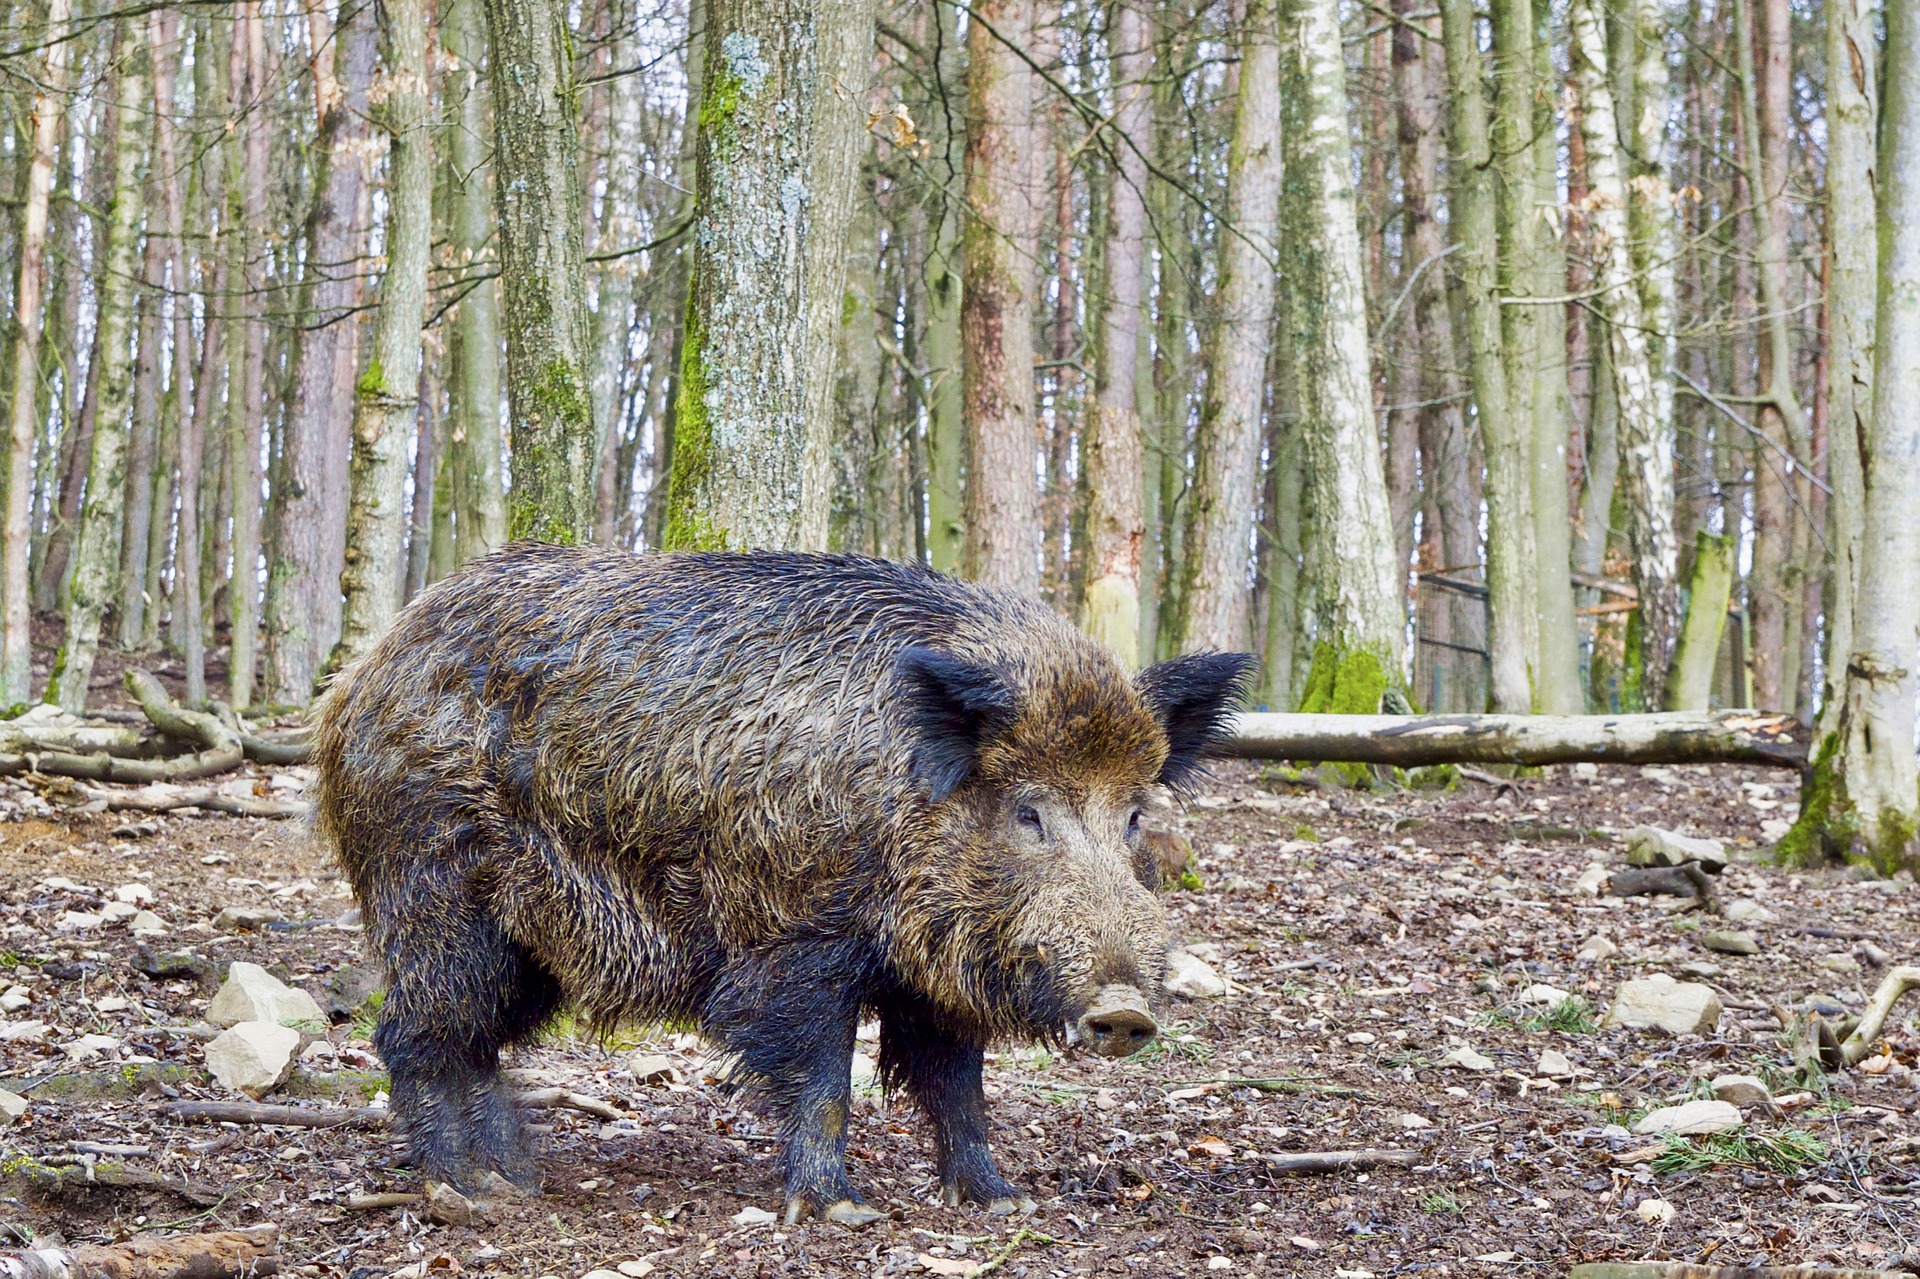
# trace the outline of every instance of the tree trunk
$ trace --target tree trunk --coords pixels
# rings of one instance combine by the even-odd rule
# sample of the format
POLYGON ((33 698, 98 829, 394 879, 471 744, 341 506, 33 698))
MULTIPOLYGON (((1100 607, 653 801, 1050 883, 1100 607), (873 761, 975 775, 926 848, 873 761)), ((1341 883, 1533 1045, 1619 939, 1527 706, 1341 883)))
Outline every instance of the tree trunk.
MULTIPOLYGON (((1572 715, 1585 709, 1579 673, 1579 643, 1571 582, 1571 520, 1567 465, 1572 411, 1569 383, 1568 323, 1573 310, 1564 304, 1537 305, 1534 334, 1531 503, 1536 557, 1537 623, 1539 654, 1535 692, 1537 708, 1547 714, 1572 715)), ((1535 24, 1532 133, 1535 219, 1558 206, 1558 141, 1552 87, 1555 81, 1549 4, 1534 5, 1535 24)), ((1567 251, 1563 231, 1542 227, 1540 233, 1532 293, 1543 298, 1564 292, 1567 278, 1567 251)))
POLYGON ((715 0, 708 5, 706 85, 699 111, 699 201, 664 543, 670 549, 824 548, 832 487, 832 402, 846 240, 865 117, 859 115, 872 39, 872 12, 864 0, 715 0))
MULTIPOLYGON (((618 470, 619 390, 631 343, 635 271, 643 265, 640 256, 631 254, 607 259, 599 273, 594 329, 593 412, 600 450, 595 497, 595 541, 612 544, 618 521, 617 503, 620 487, 618 470)), ((643 157, 634 142, 640 138, 646 81, 639 73, 621 74, 611 82, 607 133, 613 144, 608 150, 604 209, 599 228, 599 248, 602 253, 619 253, 640 243, 640 206, 643 157)), ((614 14, 615 36, 610 53, 617 68, 638 67, 642 61, 639 16, 631 11, 614 14)))
POLYGON ((1279 43, 1275 0, 1252 0, 1243 19, 1239 83, 1228 166, 1227 230, 1222 237, 1222 268, 1217 290, 1219 315, 1212 339, 1187 543, 1181 649, 1234 650, 1249 644, 1246 567, 1253 529, 1253 503, 1260 456, 1267 357, 1273 338, 1281 168, 1279 43))
MULTIPOLYGON (((463 563, 504 545, 507 536, 500 417, 498 290, 494 279, 481 279, 461 293, 452 333, 454 420, 448 433, 461 489, 456 496, 456 558, 463 563)), ((442 15, 442 35, 459 66, 443 83, 443 96, 459 90, 458 117, 449 129, 453 182, 452 240, 456 263, 465 271, 484 253, 493 231, 494 198, 488 187, 490 127, 486 80, 480 70, 485 49, 480 0, 451 0, 442 15)))
POLYGON ((1581 121, 1591 193, 1588 220, 1597 261, 1598 307, 1608 322, 1609 354, 1618 413, 1623 494, 1635 584, 1639 594, 1640 700, 1645 705, 1660 705, 1679 627, 1678 552, 1673 526, 1673 436, 1671 415, 1663 418, 1650 351, 1646 315, 1631 264, 1626 185, 1622 174, 1605 43, 1593 0, 1576 0, 1573 12, 1574 61, 1583 109, 1581 121))
POLYGON ((1861 472, 1862 447, 1872 431, 1877 249, 1875 221, 1875 130, 1879 115, 1873 0, 1833 0, 1826 10, 1826 136, 1828 291, 1828 503, 1825 685, 1818 727, 1821 740, 1837 731, 1846 690, 1846 669, 1853 647, 1853 624, 1866 501, 1861 472))
POLYGON ((1724 711, 1709 714, 1677 713, 1561 717, 1526 715, 1407 716, 1324 714, 1241 714, 1234 717, 1232 734, 1221 746, 1221 754, 1245 758, 1351 762, 1408 768, 1438 764, 1499 763, 1533 766, 1587 761, 1618 764, 1727 762, 1786 768, 1803 767, 1807 758, 1805 730, 1789 716, 1724 711))
POLYGON ((1486 466, 1488 615, 1494 709, 1515 714, 1532 709, 1537 647, 1537 600, 1531 514, 1531 422, 1521 423, 1512 409, 1502 332, 1497 196, 1493 144, 1482 86, 1483 73, 1471 4, 1464 0, 1442 0, 1443 39, 1453 108, 1450 137, 1454 224, 1459 239, 1470 370, 1486 466))
POLYGON ((143 133, 133 125, 148 105, 145 51, 139 38, 127 38, 124 26, 116 35, 115 50, 119 64, 115 88, 122 126, 114 143, 112 196, 107 215, 98 312, 100 375, 86 496, 73 556, 73 574, 66 600, 66 638, 49 679, 46 700, 75 715, 84 712, 104 613, 113 598, 125 500, 126 428, 135 365, 129 357, 143 209, 143 133))
POLYGON ((1033 94, 1031 72, 1015 50, 1030 46, 1034 0, 982 0, 973 7, 967 35, 968 77, 961 314, 963 411, 968 433, 965 569, 986 584, 1033 594, 1038 590, 1041 529, 1034 473, 1033 339, 1031 317, 1035 285, 1034 260, 1021 250, 1031 241, 1034 213, 1026 176, 1033 94))
POLYGON ((1698 531, 1689 586, 1689 605, 1684 627, 1677 643, 1663 709, 1670 711, 1706 711, 1734 576, 1734 549, 1732 537, 1698 531))
POLYGON ((15 707, 31 699, 30 566, 33 460, 38 425, 37 400, 48 213, 71 47, 67 37, 71 0, 49 0, 45 33, 46 53, 31 107, 31 146, 18 239, 17 290, 12 320, 11 381, 4 512, 0 512, 0 706, 15 707))
POLYGON ((578 100, 566 6, 561 0, 486 0, 490 45, 498 247, 506 325, 507 385, 513 465, 513 490, 508 503, 507 535, 570 544, 589 540, 593 526, 593 468, 597 454, 590 396, 591 363, 578 158, 578 100))
POLYGON ((1313 514, 1307 558, 1318 624, 1313 669, 1303 705, 1310 709, 1373 711, 1385 690, 1403 686, 1404 568, 1393 563, 1393 537, 1379 441, 1374 421, 1363 275, 1352 182, 1344 63, 1337 0, 1294 0, 1282 38, 1286 56, 1297 60, 1302 127, 1286 136, 1285 180, 1299 188, 1301 221, 1291 256, 1303 271, 1293 291, 1294 340, 1301 355, 1297 370, 1313 514))
MULTIPOLYGON (((1916 699, 1920 694, 1920 590, 1920 523, 1912 516, 1913 497, 1920 487, 1920 369, 1920 10, 1908 2, 1887 5, 1884 91, 1877 173, 1879 262, 1871 429, 1860 450, 1866 501, 1849 657, 1838 729, 1822 742, 1802 797, 1802 817, 1778 851, 1788 860, 1806 863, 1826 854, 1860 858, 1888 876, 1902 868, 1920 869, 1920 763, 1914 751, 1916 699)), ((1874 66, 1871 44, 1856 49, 1862 65, 1874 66)), ((1870 31, 1869 19, 1847 25, 1854 34, 1870 31)), ((1856 194, 1841 188, 1834 198, 1856 194)))
POLYGON ((417 380, 417 405, 412 473, 412 499, 407 528, 408 537, 401 594, 402 603, 412 600, 430 581, 431 553, 435 539, 435 495, 440 490, 436 480, 445 455, 441 445, 444 426, 437 411, 430 370, 423 366, 417 380))
POLYGON ((377 38, 371 5, 347 4, 330 38, 335 55, 333 73, 320 83, 327 96, 317 103, 315 199, 308 218, 295 380, 281 456, 278 533, 266 590, 264 691, 268 702, 299 705, 312 698, 317 674, 339 631, 344 529, 328 517, 341 503, 333 488, 346 482, 342 462, 350 453, 354 379, 358 363, 357 278, 367 239, 368 102, 377 38))
POLYGON ((136 348, 138 353, 133 393, 119 562, 116 627, 119 646, 131 650, 139 645, 145 627, 147 558, 154 514, 153 487, 160 433, 161 285, 165 247, 161 236, 147 237, 136 299, 136 348))
POLYGON ((270 123, 266 118, 268 68, 261 0, 240 0, 236 10, 231 82, 233 110, 241 122, 241 164, 238 177, 236 245, 246 294, 238 370, 229 370, 230 438, 227 461, 232 508, 232 567, 228 588, 230 701, 237 710, 251 705, 258 634, 263 430, 266 407, 266 288, 270 123))
POLYGON ((425 76, 427 39, 425 0, 386 0, 383 62, 387 89, 382 123, 389 139, 385 270, 372 335, 370 360, 356 388, 349 511, 341 582, 344 599, 341 636, 328 665, 337 670, 369 652, 397 612, 402 582, 402 546, 408 511, 403 502, 410 444, 418 411, 423 321, 432 227, 432 135, 428 119, 429 87, 425 76))
MULTIPOLYGON (((1114 9, 1109 41, 1113 58, 1112 81, 1115 105, 1104 264, 1106 289, 1096 401, 1088 425, 1086 448, 1088 561, 1080 625, 1131 665, 1143 659, 1140 637, 1140 581, 1145 522, 1143 509, 1144 449, 1137 377, 1146 308, 1146 198, 1152 122, 1153 32, 1144 0, 1119 0, 1114 9)), ((1245 581, 1243 563, 1233 585, 1245 581)), ((1251 484, 1251 468, 1239 477, 1251 484)))

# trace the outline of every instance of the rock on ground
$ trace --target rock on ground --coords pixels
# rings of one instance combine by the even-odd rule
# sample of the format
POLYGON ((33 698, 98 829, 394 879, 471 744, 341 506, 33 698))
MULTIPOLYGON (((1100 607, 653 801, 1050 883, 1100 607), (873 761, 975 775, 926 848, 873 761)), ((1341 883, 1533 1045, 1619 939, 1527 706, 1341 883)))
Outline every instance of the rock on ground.
POLYGON ((204 1052, 207 1069, 221 1085, 230 1090, 256 1096, 277 1086, 289 1071, 301 1038, 299 1031, 275 1023, 255 1020, 237 1024, 207 1044, 204 1052))
POLYGON ((1725 1100, 1700 1100, 1654 1110, 1634 1124, 1632 1132, 1641 1136, 1662 1134, 1699 1135, 1723 1132, 1739 1126, 1744 1122, 1739 1108, 1725 1100))
POLYGON ((1215 998, 1225 995, 1228 984, 1208 963, 1183 949, 1168 952, 1165 988, 1171 994, 1193 999, 1215 998))
POLYGON ((233 1026, 245 1022, 295 1023, 304 1022, 326 1025, 328 1019, 315 1000, 304 991, 288 987, 259 965, 236 960, 230 967, 226 981, 215 996, 207 1012, 207 1020, 218 1026, 233 1026))
POLYGON ((1713 1079, 1710 1086, 1719 1100, 1741 1107, 1769 1106, 1773 1104, 1771 1093, 1764 1083, 1756 1076, 1743 1074, 1723 1074, 1713 1079))
POLYGON ((1722 1010, 1721 1001, 1712 988, 1698 983, 1678 983, 1669 977, 1657 976, 1622 983, 1603 1025, 1637 1028, 1657 1027, 1673 1034, 1710 1034, 1717 1027, 1722 1010))
POLYGON ((1729 862, 1724 845, 1717 839, 1692 837, 1648 825, 1634 827, 1629 833, 1627 859, 1630 865, 1644 867, 1673 867, 1696 861, 1709 873, 1719 873, 1729 862))

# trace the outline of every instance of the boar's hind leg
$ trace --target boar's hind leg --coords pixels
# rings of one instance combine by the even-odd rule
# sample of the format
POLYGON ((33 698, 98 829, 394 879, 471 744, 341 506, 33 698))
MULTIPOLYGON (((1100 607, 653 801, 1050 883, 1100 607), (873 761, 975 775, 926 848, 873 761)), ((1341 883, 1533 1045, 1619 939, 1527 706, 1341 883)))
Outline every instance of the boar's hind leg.
POLYGON ((499 1069, 499 1048, 530 1036, 547 1020, 559 1002, 559 985, 518 947, 482 909, 468 902, 434 910, 413 902, 389 949, 391 988, 381 1010, 375 1045, 391 1074, 394 1107, 405 1125, 414 1161, 430 1177, 470 1191, 492 1170, 523 1186, 536 1182, 536 1166, 499 1069))
POLYGON ((973 1201, 997 1215, 1032 1212, 1036 1206, 1001 1176, 987 1146, 988 1123, 982 1077, 984 1044, 943 1027, 930 1010, 914 1001, 883 1008, 881 1020, 880 1066, 889 1083, 905 1085, 934 1126, 943 1200, 950 1206, 973 1201))

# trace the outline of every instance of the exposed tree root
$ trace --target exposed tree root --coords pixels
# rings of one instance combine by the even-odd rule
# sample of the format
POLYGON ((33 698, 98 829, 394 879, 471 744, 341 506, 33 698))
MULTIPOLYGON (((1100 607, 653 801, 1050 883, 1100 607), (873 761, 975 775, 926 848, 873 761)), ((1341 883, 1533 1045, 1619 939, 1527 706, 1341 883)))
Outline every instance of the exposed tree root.
POLYGON ((0 1279, 224 1279, 228 1277, 276 1275, 278 1226, 262 1225, 244 1229, 162 1237, 141 1234, 118 1244, 0 1251, 0 1279))

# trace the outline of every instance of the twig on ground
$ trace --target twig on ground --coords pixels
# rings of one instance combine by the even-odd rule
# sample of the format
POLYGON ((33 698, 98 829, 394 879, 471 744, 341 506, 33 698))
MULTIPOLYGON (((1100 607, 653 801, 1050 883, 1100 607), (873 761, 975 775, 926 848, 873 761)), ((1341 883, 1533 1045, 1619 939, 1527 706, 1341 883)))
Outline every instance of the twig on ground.
POLYGON ((321 1109, 248 1102, 204 1101, 176 1101, 164 1103, 160 1108, 162 1113, 174 1118, 191 1121, 283 1126, 321 1129, 341 1127, 360 1128, 381 1128, 391 1123, 391 1113, 384 1107, 334 1108, 321 1109))
POLYGON ((1393 1149, 1364 1149, 1359 1150, 1290 1153, 1267 1156, 1268 1161, 1275 1171, 1289 1175, 1295 1175, 1370 1169, 1383 1166, 1412 1167, 1420 1161, 1418 1152, 1393 1149))

